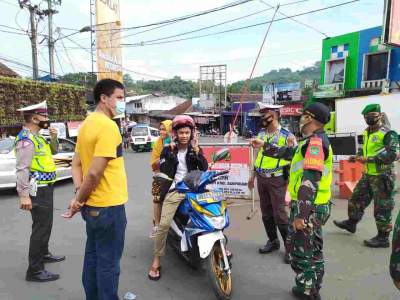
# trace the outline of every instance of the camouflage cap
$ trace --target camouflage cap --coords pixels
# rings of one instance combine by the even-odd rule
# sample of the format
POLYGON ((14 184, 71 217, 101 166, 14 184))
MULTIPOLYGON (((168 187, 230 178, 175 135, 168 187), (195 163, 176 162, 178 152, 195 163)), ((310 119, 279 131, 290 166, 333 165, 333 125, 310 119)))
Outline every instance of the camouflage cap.
POLYGON ((381 108, 379 104, 370 104, 368 105, 363 109, 362 114, 365 115, 371 112, 376 112, 380 113, 381 112, 381 108))

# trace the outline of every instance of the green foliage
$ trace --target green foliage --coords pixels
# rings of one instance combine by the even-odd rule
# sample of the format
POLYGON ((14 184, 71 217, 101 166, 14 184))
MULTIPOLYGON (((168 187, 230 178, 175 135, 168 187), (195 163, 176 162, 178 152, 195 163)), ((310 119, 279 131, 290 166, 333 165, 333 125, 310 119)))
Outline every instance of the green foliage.
POLYGON ((38 103, 46 100, 48 107, 51 121, 75 121, 84 119, 86 115, 86 93, 84 88, 71 85, 64 84, 46 83, 38 81, 5 77, 0 77, 0 126, 6 126, 19 125, 23 123, 22 114, 17 111, 19 108, 38 103))
POLYGON ((83 86, 90 87, 94 87, 96 83, 97 79, 97 78, 96 74, 94 74, 87 72, 80 72, 78 73, 69 73, 59 78, 60 83, 72 84, 73 85, 83 86))
MULTIPOLYGON (((303 70, 292 72, 291 68, 284 68, 277 70, 273 70, 267 73, 262 76, 253 78, 249 84, 249 92, 262 92, 263 85, 271 83, 279 83, 302 82, 307 79, 312 80, 319 80, 320 74, 320 62, 316 62, 313 66, 305 68, 303 70)), ((240 93, 243 87, 244 81, 239 81, 232 84, 227 88, 229 93, 240 93)))

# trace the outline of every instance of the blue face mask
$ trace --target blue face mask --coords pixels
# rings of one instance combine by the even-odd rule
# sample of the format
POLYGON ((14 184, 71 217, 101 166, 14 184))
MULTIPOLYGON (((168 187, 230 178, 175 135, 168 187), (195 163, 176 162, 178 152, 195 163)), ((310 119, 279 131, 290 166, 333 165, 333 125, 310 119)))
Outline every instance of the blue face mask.
POLYGON ((116 101, 116 114, 119 115, 125 113, 126 103, 122 101, 116 101))

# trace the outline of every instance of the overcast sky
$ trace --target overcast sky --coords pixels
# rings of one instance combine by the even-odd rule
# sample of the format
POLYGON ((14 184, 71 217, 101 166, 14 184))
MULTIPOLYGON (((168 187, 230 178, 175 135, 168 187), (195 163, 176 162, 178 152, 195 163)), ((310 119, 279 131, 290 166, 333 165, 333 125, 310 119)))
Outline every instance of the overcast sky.
MULTIPOLYGON (((247 78, 250 72, 268 25, 265 25, 229 33, 173 43, 137 47, 123 48, 123 66, 134 71, 167 78, 177 75, 185 79, 197 80, 199 73, 199 66, 203 64, 227 64, 229 82, 247 78)), ((288 19, 273 24, 260 60, 255 72, 256 77, 273 69, 288 67, 294 70, 312 65, 315 61, 320 60, 323 35, 317 31, 333 36, 381 25, 383 17, 383 0, 362 0, 347 5, 299 17, 295 19, 316 28, 312 29, 288 19)), ((147 24, 210 9, 234 2, 234 0, 120 0, 122 27, 128 27, 147 24)), ((123 43, 137 43, 177 34, 237 18, 267 9, 268 5, 277 6, 277 0, 256 0, 218 12, 180 22, 123 39, 123 43)), ((90 54, 65 38, 64 45, 59 41, 57 47, 59 63, 56 59, 56 74, 62 74, 78 71, 90 71, 90 54)), ((63 0, 61 6, 57 8, 60 12, 54 18, 55 27, 62 27, 79 29, 90 24, 89 0, 63 0)), ((0 61, 4 63, 1 58, 14 59, 31 67, 31 50, 28 36, 0 32, 0 61)), ((27 29, 29 17, 27 11, 21 11, 16 0, 0 0, 0 30, 11 30, 2 25, 27 29)), ((311 0, 281 7, 276 18, 284 17, 279 12, 289 16, 338 4, 350 0, 311 0)), ((274 9, 256 15, 182 37, 202 35, 272 20, 274 9)), ((39 47, 39 62, 41 70, 48 71, 48 54, 45 40, 39 47)), ((76 42, 85 47, 90 47, 90 33, 81 33, 70 37, 76 42)), ((32 72, 10 63, 5 63, 24 76, 30 76, 32 72)), ((158 79, 132 73, 132 77, 137 80, 158 79)), ((46 22, 42 22, 39 27, 39 33, 46 34, 47 29, 46 22)), ((131 29, 121 35, 126 35, 139 32, 131 29)), ((296 2, 296 0, 282 0, 281 4, 296 2)), ((62 29, 62 34, 69 34, 74 31, 62 29)), ((32 0, 34 4, 42 1, 32 0)))

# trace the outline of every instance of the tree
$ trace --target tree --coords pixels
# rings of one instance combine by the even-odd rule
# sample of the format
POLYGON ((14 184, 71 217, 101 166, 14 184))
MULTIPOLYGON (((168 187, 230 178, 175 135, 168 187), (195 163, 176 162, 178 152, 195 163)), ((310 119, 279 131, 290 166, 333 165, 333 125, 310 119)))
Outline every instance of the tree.
POLYGON ((64 83, 82 86, 90 87, 94 87, 97 81, 97 77, 96 74, 93 74, 89 72, 80 72, 78 73, 70 73, 66 74, 61 77, 60 78, 60 83, 64 83))

